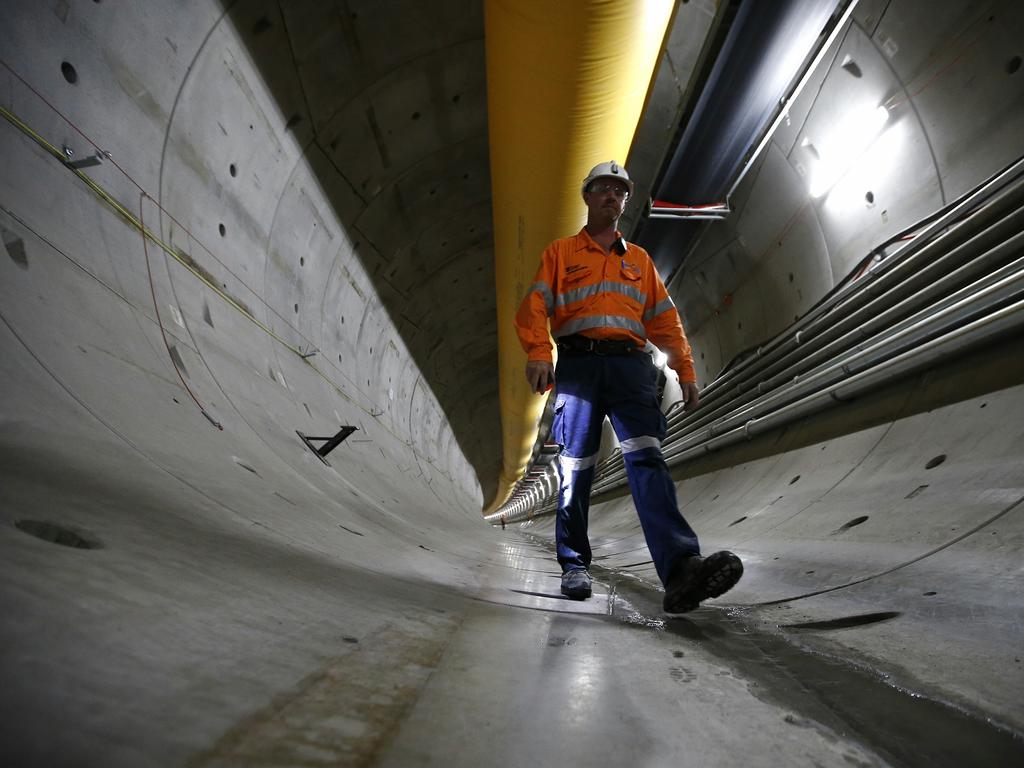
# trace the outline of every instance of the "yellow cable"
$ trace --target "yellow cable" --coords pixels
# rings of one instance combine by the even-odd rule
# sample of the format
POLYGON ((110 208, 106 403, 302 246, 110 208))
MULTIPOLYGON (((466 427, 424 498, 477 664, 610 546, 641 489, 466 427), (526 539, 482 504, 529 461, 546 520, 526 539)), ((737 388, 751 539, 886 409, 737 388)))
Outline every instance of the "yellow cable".
POLYGON ((484 510, 485 516, 499 509, 508 499, 530 460, 546 398, 530 392, 524 373, 526 358, 513 329, 513 317, 537 268, 542 250, 552 240, 574 234, 586 220, 579 184, 593 165, 611 160, 626 160, 674 9, 672 0, 485 0, 488 121, 494 231, 500 403, 503 457, 496 494, 484 510))

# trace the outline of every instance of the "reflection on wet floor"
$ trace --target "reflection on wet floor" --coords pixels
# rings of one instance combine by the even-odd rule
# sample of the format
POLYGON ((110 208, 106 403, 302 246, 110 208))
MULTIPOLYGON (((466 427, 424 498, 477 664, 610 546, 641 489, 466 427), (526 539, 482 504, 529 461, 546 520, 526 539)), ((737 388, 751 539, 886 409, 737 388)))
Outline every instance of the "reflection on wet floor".
MULTIPOLYGON (((760 699, 794 712, 784 719, 790 727, 826 728, 871 750, 893 765, 918 766, 1024 765, 1024 736, 953 705, 892 684, 885 673, 850 659, 834 657, 800 644, 797 638, 811 633, 854 628, 898 619, 899 611, 878 612, 768 628, 758 622, 756 610, 706 607, 684 617, 666 617, 661 610, 661 594, 628 572, 612 571, 596 565, 590 569, 595 579, 595 598, 608 603, 607 618, 640 631, 657 631, 676 635, 708 652, 748 682, 751 692, 760 699)), ((531 536, 530 555, 554 557, 552 545, 531 536)), ((512 590, 528 596, 562 597, 540 591, 512 590)), ((560 610, 553 599, 548 610, 560 610)), ((587 605, 560 600, 561 605, 587 605)))
MULTIPOLYGON (((594 568, 595 576, 610 579, 620 597, 616 605, 633 609, 614 616, 628 625, 669 632, 697 644, 750 682, 751 690, 757 697, 796 712, 799 717, 786 717, 786 723, 798 727, 815 727, 818 723, 872 750, 893 765, 918 766, 1024 765, 1024 738, 954 706, 893 685, 884 673, 796 645, 783 635, 758 627, 748 609, 703 608, 686 617, 654 618, 660 615, 660 593, 646 589, 633 580, 623 582, 615 573, 594 568)), ((859 625, 839 622, 809 622, 795 627, 829 629, 859 625)), ((881 620, 895 618, 894 613, 881 620)))

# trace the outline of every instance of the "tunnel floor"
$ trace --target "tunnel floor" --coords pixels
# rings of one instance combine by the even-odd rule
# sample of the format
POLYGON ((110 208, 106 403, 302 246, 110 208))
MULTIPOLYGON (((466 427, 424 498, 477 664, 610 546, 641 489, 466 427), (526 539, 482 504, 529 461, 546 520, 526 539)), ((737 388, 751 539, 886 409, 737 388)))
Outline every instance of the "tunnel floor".
POLYGON ((683 618, 662 616, 659 593, 635 578, 596 567, 595 595, 588 601, 563 600, 550 544, 519 530, 485 530, 470 552, 441 552, 434 541, 419 549, 432 563, 390 574, 386 569, 355 569, 262 535, 230 541, 194 525, 180 540, 168 534, 175 517, 148 526, 166 545, 148 568, 148 577, 116 556, 122 533, 109 524, 103 547, 87 552, 7 526, 0 543, 17 562, 64 563, 64 575, 23 569, 2 588, 10 622, 4 628, 3 752, 9 765, 454 765, 958 765, 1017 764, 1024 755, 1024 741, 972 714, 894 684, 883 672, 814 650, 799 640, 815 627, 780 630, 752 609, 732 607, 724 597, 683 618), (106 551, 106 564, 90 558, 106 551), (123 585, 135 578, 137 592, 123 585))

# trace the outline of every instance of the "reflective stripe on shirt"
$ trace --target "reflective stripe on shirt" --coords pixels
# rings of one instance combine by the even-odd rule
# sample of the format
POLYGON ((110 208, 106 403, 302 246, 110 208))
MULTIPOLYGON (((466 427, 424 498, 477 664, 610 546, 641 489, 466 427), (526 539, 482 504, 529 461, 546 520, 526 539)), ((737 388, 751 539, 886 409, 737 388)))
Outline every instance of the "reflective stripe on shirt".
POLYGON ((643 317, 643 322, 645 323, 666 311, 675 307, 674 303, 670 297, 667 297, 659 302, 652 308, 644 312, 643 317))
POLYGON ((642 339, 646 337, 646 332, 642 324, 631 318, 621 316, 603 315, 594 315, 573 319, 563 324, 557 330, 553 330, 552 335, 557 338, 578 333, 584 330, 596 328, 620 328, 628 330, 634 333, 642 339))
POLYGON ((541 294, 545 302, 546 311, 548 316, 553 315, 554 301, 552 291, 547 283, 542 281, 534 283, 530 286, 527 292, 527 296, 531 293, 536 291, 541 294))
POLYGON ((559 294, 554 305, 559 307, 594 296, 600 293, 607 292, 619 293, 635 300, 642 305, 646 303, 646 295, 634 286, 612 281, 605 281, 595 284, 569 290, 559 294))

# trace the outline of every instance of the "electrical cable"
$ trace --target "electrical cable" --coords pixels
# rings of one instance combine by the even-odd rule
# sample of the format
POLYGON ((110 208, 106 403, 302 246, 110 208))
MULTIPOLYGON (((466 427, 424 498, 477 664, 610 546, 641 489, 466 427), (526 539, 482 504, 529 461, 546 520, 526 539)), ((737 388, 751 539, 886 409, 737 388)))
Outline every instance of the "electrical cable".
MULTIPOLYGON (((356 401, 338 384, 312 362, 304 351, 286 340, 260 320, 219 286, 197 269, 174 248, 144 226, 137 216, 129 210, 87 174, 69 164, 64 153, 6 107, 0 105, 0 116, 28 137, 72 173, 115 212, 126 224, 140 231, 145 239, 150 241, 187 270, 229 305, 274 340, 297 356, 340 397, 369 416, 376 418, 380 414, 356 401)), ((106 158, 106 153, 36 90, 0 58, 0 63, 65 122, 106 158)), ((146 197, 219 263, 223 264, 202 242, 165 209, 120 166, 112 162, 115 167, 146 197)), ((398 440, 417 456, 425 459, 429 458, 383 422, 377 422, 383 430, 398 440)), ((215 427, 220 425, 200 406, 203 414, 215 427)), ((279 314, 256 293, 252 292, 270 311, 279 314)), ((451 480, 449 473, 439 470, 441 475, 451 480)))
POLYGON ((204 417, 219 430, 223 431, 223 425, 210 415, 186 381, 174 359, 171 346, 167 337, 158 306, 150 262, 144 220, 144 199, 149 196, 142 190, 139 199, 139 220, 147 273, 154 310, 164 344, 170 358, 172 366, 183 386, 195 403, 204 417))

